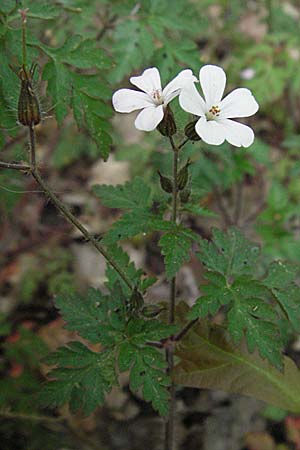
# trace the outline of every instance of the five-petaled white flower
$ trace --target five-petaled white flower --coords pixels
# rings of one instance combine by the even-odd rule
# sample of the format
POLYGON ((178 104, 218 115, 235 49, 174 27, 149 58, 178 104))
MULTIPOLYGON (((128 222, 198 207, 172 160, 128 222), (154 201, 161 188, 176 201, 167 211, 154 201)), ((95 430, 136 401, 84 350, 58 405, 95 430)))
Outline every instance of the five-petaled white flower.
POLYGON ((130 82, 142 91, 138 91, 130 89, 121 89, 115 92, 113 96, 112 101, 115 110, 122 113, 129 113, 135 110, 142 109, 135 121, 135 127, 140 130, 146 131, 150 131, 154 130, 164 117, 164 110, 170 101, 180 94, 181 88, 188 82, 193 82, 197 80, 190 69, 183 70, 162 90, 160 75, 158 69, 154 67, 145 70, 141 76, 135 76, 130 78, 130 82))
POLYGON ((200 117, 195 126, 196 132, 204 142, 214 145, 220 145, 226 140, 231 144, 237 146, 249 147, 254 141, 254 134, 252 129, 245 125, 229 119, 244 117, 248 117, 256 113, 259 107, 250 90, 245 88, 240 88, 236 89, 229 94, 222 100, 226 82, 226 76, 224 70, 220 67, 212 65, 205 65, 200 70, 199 77, 201 86, 205 100, 199 94, 193 82, 186 84, 180 94, 179 103, 184 110, 200 117))

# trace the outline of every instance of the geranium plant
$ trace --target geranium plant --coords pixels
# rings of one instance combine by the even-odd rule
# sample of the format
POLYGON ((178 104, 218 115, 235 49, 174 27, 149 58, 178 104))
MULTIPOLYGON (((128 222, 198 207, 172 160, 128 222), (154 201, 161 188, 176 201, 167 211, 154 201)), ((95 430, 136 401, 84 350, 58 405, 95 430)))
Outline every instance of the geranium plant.
MULTIPOLYGON (((187 226, 186 216, 198 206, 199 200, 192 190, 190 181, 193 159, 181 157, 183 147, 191 140, 200 147, 201 140, 210 145, 219 145, 226 141, 234 146, 250 147, 254 140, 254 132, 250 127, 233 119, 253 116, 258 110, 258 104, 249 89, 239 88, 223 97, 226 80, 225 71, 220 67, 211 64, 201 67, 199 75, 203 98, 198 91, 198 80, 191 69, 178 70, 178 75, 163 88, 158 67, 147 68, 140 76, 132 76, 129 81, 139 89, 119 89, 113 94, 112 105, 117 112, 125 113, 140 110, 134 122, 136 129, 161 134, 168 143, 173 162, 171 178, 159 172, 160 194, 154 198, 152 190, 141 174, 122 186, 97 185, 92 189, 104 206, 123 210, 123 214, 111 227, 100 240, 91 234, 45 182, 36 159, 36 139, 35 128, 42 120, 38 98, 33 88, 34 66, 29 65, 26 49, 39 47, 48 61, 43 71, 43 77, 48 83, 49 94, 65 97, 61 85, 53 83, 63 72, 73 86, 70 99, 78 125, 84 125, 102 150, 102 156, 106 159, 109 148, 108 126, 97 112, 97 88, 91 74, 82 74, 76 70, 93 67, 94 62, 87 51, 93 45, 90 41, 65 43, 65 48, 56 50, 34 41, 26 42, 26 24, 28 11, 22 10, 23 48, 20 72, 20 93, 18 107, 19 122, 29 130, 30 157, 27 163, 0 161, 0 167, 27 173, 33 177, 41 189, 59 211, 107 261, 106 281, 103 290, 90 289, 87 294, 66 293, 56 296, 55 303, 69 330, 75 331, 89 343, 102 346, 98 352, 79 341, 71 342, 48 357, 46 363, 55 367, 48 374, 40 395, 41 404, 55 408, 68 402, 72 411, 81 410, 86 416, 105 401, 105 396, 118 381, 120 373, 129 372, 130 390, 142 392, 143 397, 164 419, 166 426, 164 450, 173 450, 176 418, 176 386, 188 386, 218 389, 250 395, 293 412, 300 412, 300 373, 292 360, 283 356, 285 341, 283 323, 296 333, 300 332, 299 290, 296 284, 296 268, 277 260, 262 266, 260 245, 249 241, 237 227, 224 231, 215 229, 210 240, 203 239, 197 232, 187 226), (165 275, 170 287, 169 302, 164 299, 158 304, 145 300, 146 294, 157 280, 135 267, 122 247, 122 242, 138 234, 159 232, 159 246, 164 259, 165 275), (201 295, 190 308, 185 301, 178 302, 176 276, 183 265, 190 260, 191 252, 195 253, 199 261, 203 264, 205 281, 200 287, 201 295), (178 125, 171 103, 178 97, 181 108, 187 113, 183 140, 179 140, 178 125), (221 321, 218 325, 212 320, 218 312, 221 321)), ((66 105, 58 103, 55 114, 58 122, 64 117, 66 105)))

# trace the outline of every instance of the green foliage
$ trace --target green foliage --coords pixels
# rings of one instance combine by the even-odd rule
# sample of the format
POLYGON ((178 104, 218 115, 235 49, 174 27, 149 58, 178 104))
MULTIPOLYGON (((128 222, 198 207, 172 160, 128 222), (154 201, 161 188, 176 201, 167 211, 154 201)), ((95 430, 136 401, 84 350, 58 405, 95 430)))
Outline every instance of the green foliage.
MULTIPOLYGON (((174 3, 169 0, 164 2, 152 1, 144 1, 139 5, 124 6, 124 13, 127 18, 119 23, 111 37, 111 45, 113 50, 114 58, 118 63, 112 72, 112 79, 117 82, 123 79, 125 75, 139 67, 148 67, 152 64, 159 66, 165 84, 177 66, 184 65, 196 68, 199 64, 198 50, 193 38, 201 27, 204 32, 208 24, 204 14, 199 15, 193 2, 178 2, 174 3)), ((115 13, 120 15, 120 6, 115 5, 115 13)))
POLYGON ((122 341, 122 332, 126 326, 125 313, 125 303, 123 303, 122 294, 118 285, 109 297, 104 295, 99 291, 90 288, 86 296, 81 296, 76 293, 57 297, 56 304, 67 323, 66 328, 72 331, 76 331, 84 338, 88 340, 92 343, 97 343, 101 342, 104 346, 111 346, 116 345, 122 341))
POLYGON ((170 222, 163 219, 160 214, 154 214, 151 210, 152 201, 151 190, 140 177, 135 177, 132 182, 128 182, 124 185, 112 186, 94 186, 94 191, 101 199, 106 206, 130 210, 124 214, 119 220, 115 222, 105 236, 103 242, 108 245, 112 245, 116 242, 131 238, 141 233, 145 235, 155 231, 160 231, 164 233, 159 242, 163 254, 166 267, 167 278, 171 279, 185 262, 189 259, 189 251, 193 240, 197 241, 198 238, 196 234, 184 227, 175 225, 170 222))
POLYGON ((97 145, 100 155, 106 160, 108 156, 111 139, 109 133, 110 127, 107 120, 111 115, 111 109, 102 101, 110 98, 110 91, 105 80, 101 79, 98 73, 94 74, 81 72, 79 75, 73 68, 85 70, 95 68, 101 71, 110 68, 110 60, 105 54, 103 50, 96 46, 92 40, 85 40, 80 36, 74 36, 69 39, 59 48, 52 48, 38 42, 31 44, 36 46, 47 55, 50 59, 43 71, 43 79, 48 81, 47 94, 52 97, 55 108, 55 113, 57 121, 61 125, 68 112, 68 106, 73 109, 74 117, 79 129, 86 127, 89 133, 97 145))
POLYGON ((60 406, 68 402, 72 412, 81 409, 84 415, 90 415, 98 405, 103 404, 105 393, 110 392, 111 388, 116 382, 114 354, 110 351, 103 351, 99 353, 91 351, 85 346, 79 342, 70 342, 67 347, 62 348, 47 358, 46 363, 53 365, 59 365, 59 368, 52 370, 50 374, 51 381, 46 384, 41 394, 40 399, 45 406, 54 407, 60 406))
POLYGON ((67 348, 61 349, 46 360, 48 364, 55 364, 59 367, 51 371, 49 376, 52 381, 46 384, 41 394, 42 403, 53 407, 69 402, 73 411, 80 409, 88 416, 98 405, 103 403, 105 393, 110 391, 113 384, 117 384, 117 375, 115 371, 118 364, 119 371, 130 370, 130 386, 133 391, 142 388, 143 395, 146 401, 150 401, 155 409, 163 415, 167 413, 169 396, 167 388, 171 382, 164 372, 166 364, 164 357, 158 350, 147 345, 149 341, 164 339, 177 331, 177 327, 165 324, 155 319, 145 319, 138 316, 138 310, 132 316, 132 311, 128 306, 130 299, 122 290, 120 284, 115 283, 114 289, 106 296, 99 291, 91 288, 85 297, 75 294, 60 296, 55 300, 66 323, 66 329, 75 330, 84 338, 93 343, 100 343, 106 348, 99 353, 93 352, 78 342, 69 344, 67 348))
POLYGON ((125 371, 130 369, 130 388, 135 391, 142 387, 143 396, 146 401, 151 401, 153 408, 158 411, 162 416, 168 414, 169 400, 169 394, 166 388, 170 385, 170 379, 165 373, 166 363, 164 355, 155 348, 143 345, 146 341, 159 340, 167 337, 177 328, 165 325, 155 320, 147 321, 139 320, 133 320, 128 324, 127 333, 127 340, 123 342, 120 346, 118 361, 120 371, 125 371))
MULTIPOLYGON (((267 362, 262 360, 256 353, 249 353, 243 340, 238 347, 231 345, 228 333, 222 327, 211 324, 205 320, 201 320, 180 343, 176 353, 181 361, 175 368, 174 381, 184 386, 199 388, 218 389, 228 392, 252 396, 280 408, 296 413, 300 412, 300 401, 299 390, 300 374, 294 362, 289 357, 284 357, 284 370, 280 372, 267 362)), ((179 309, 178 313, 181 318, 187 307, 179 309)))
MULTIPOLYGON (((128 254, 120 247, 116 245, 112 245, 107 248, 109 254, 119 265, 128 278, 132 281, 133 285, 141 292, 143 292, 154 283, 156 282, 156 278, 152 277, 143 277, 144 273, 142 269, 136 269, 134 263, 130 261, 128 254)), ((112 291, 116 283, 120 283, 122 287, 123 292, 126 292, 129 296, 131 293, 128 286, 116 271, 108 264, 106 271, 106 275, 108 279, 107 286, 112 291)))
POLYGON ((93 187, 95 193, 101 200, 104 205, 113 208, 127 209, 132 210, 132 209, 141 208, 143 209, 149 207, 151 204, 151 188, 139 177, 135 177, 132 181, 128 182, 123 185, 112 186, 106 185, 97 185, 93 187))
POLYGON ((171 230, 167 232, 163 235, 159 241, 159 246, 161 247, 164 258, 166 269, 166 275, 169 280, 173 278, 183 264, 185 262, 189 260, 189 253, 191 246, 192 240, 198 240, 197 235, 191 231, 181 226, 174 225, 171 230))
MULTIPOLYGON (((28 59, 31 63, 41 52, 46 59, 46 63, 42 70, 42 79, 47 81, 47 95, 52 98, 54 111, 57 121, 60 127, 71 108, 76 122, 79 129, 85 129, 97 145, 99 156, 106 160, 108 156, 111 143, 109 118, 112 114, 111 108, 106 102, 112 96, 104 73, 111 68, 111 61, 103 49, 99 47, 95 40, 85 38, 81 35, 68 36, 64 44, 54 48, 37 39, 28 32, 27 46, 28 50, 28 59)), ((19 82, 17 78, 9 68, 9 64, 15 64, 16 58, 20 66, 22 46, 20 29, 11 27, 9 23, 16 18, 16 8, 10 6, 3 11, 5 19, 2 32, 0 36, 1 58, 2 62, 0 72, 0 97, 8 109, 16 108, 19 82)), ((61 15, 63 7, 59 5, 49 5, 45 1, 36 5, 30 5, 28 19, 52 20, 61 15)), ((1 110, 0 123, 3 128, 13 129, 16 121, 16 116, 11 112, 5 114, 1 110)))
POLYGON ((201 287, 203 295, 199 298, 189 314, 189 318, 205 317, 210 314, 215 315, 222 305, 226 305, 227 311, 228 330, 235 344, 241 342, 245 335, 249 351, 253 352, 256 348, 262 357, 267 359, 275 366, 280 369, 282 365, 282 350, 284 343, 284 337, 281 332, 280 320, 289 321, 296 331, 299 331, 298 319, 300 314, 298 289, 294 283, 295 275, 295 270, 281 262, 272 263, 264 277, 254 272, 258 263, 259 247, 249 241, 239 232, 235 229, 231 229, 227 234, 214 229, 212 242, 202 241, 199 257, 207 269, 205 276, 209 283, 201 287))
POLYGON ((226 234, 217 229, 213 229, 213 241, 211 242, 204 240, 201 244, 201 252, 199 256, 201 260, 209 270, 220 273, 226 277, 252 273, 260 252, 258 245, 252 243, 244 237, 244 235, 236 229, 232 229, 226 234))

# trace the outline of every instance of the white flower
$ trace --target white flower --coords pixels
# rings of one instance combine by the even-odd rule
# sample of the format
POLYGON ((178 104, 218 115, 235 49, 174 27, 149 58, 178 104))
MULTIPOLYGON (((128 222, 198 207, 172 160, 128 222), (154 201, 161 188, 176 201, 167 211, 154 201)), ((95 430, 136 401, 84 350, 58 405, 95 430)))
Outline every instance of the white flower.
POLYGON ((146 131, 150 131, 154 130, 164 117, 164 109, 170 101, 180 94, 181 89, 188 81, 192 82, 197 80, 190 69, 183 70, 162 90, 160 75, 158 69, 154 67, 145 70, 141 76, 130 77, 130 82, 142 90, 140 91, 129 89, 121 89, 115 92, 112 98, 112 102, 115 110, 122 113, 129 113, 135 110, 143 109, 136 118, 135 123, 135 127, 140 130, 146 131))
POLYGON ((222 100, 226 82, 226 76, 224 70, 220 67, 212 65, 206 65, 200 69, 199 77, 205 100, 201 97, 193 83, 188 83, 180 93, 179 102, 182 108, 186 111, 200 117, 195 126, 195 130, 204 142, 214 145, 220 145, 226 140, 231 144, 237 146, 249 147, 254 141, 254 135, 253 131, 250 127, 229 119, 244 117, 248 117, 256 113, 259 107, 250 90, 243 88, 236 89, 229 94, 222 100))

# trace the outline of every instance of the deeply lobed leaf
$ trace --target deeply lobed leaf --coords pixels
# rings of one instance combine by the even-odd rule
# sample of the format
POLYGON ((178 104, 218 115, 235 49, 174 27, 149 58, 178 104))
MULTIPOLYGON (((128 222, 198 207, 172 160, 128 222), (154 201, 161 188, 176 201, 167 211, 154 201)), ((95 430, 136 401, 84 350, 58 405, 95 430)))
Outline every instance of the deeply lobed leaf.
POLYGON ((114 384, 117 384, 115 370, 115 356, 113 352, 109 351, 104 351, 100 353, 96 353, 91 351, 85 346, 79 342, 70 342, 68 346, 60 349, 55 353, 49 356, 46 362, 49 364, 59 365, 59 368, 52 370, 49 375, 50 380, 45 386, 40 395, 40 401, 46 406, 55 407, 60 406, 66 403, 70 404, 71 411, 82 410, 84 415, 89 415, 97 406, 101 405, 104 401, 105 394, 109 392, 114 384))

